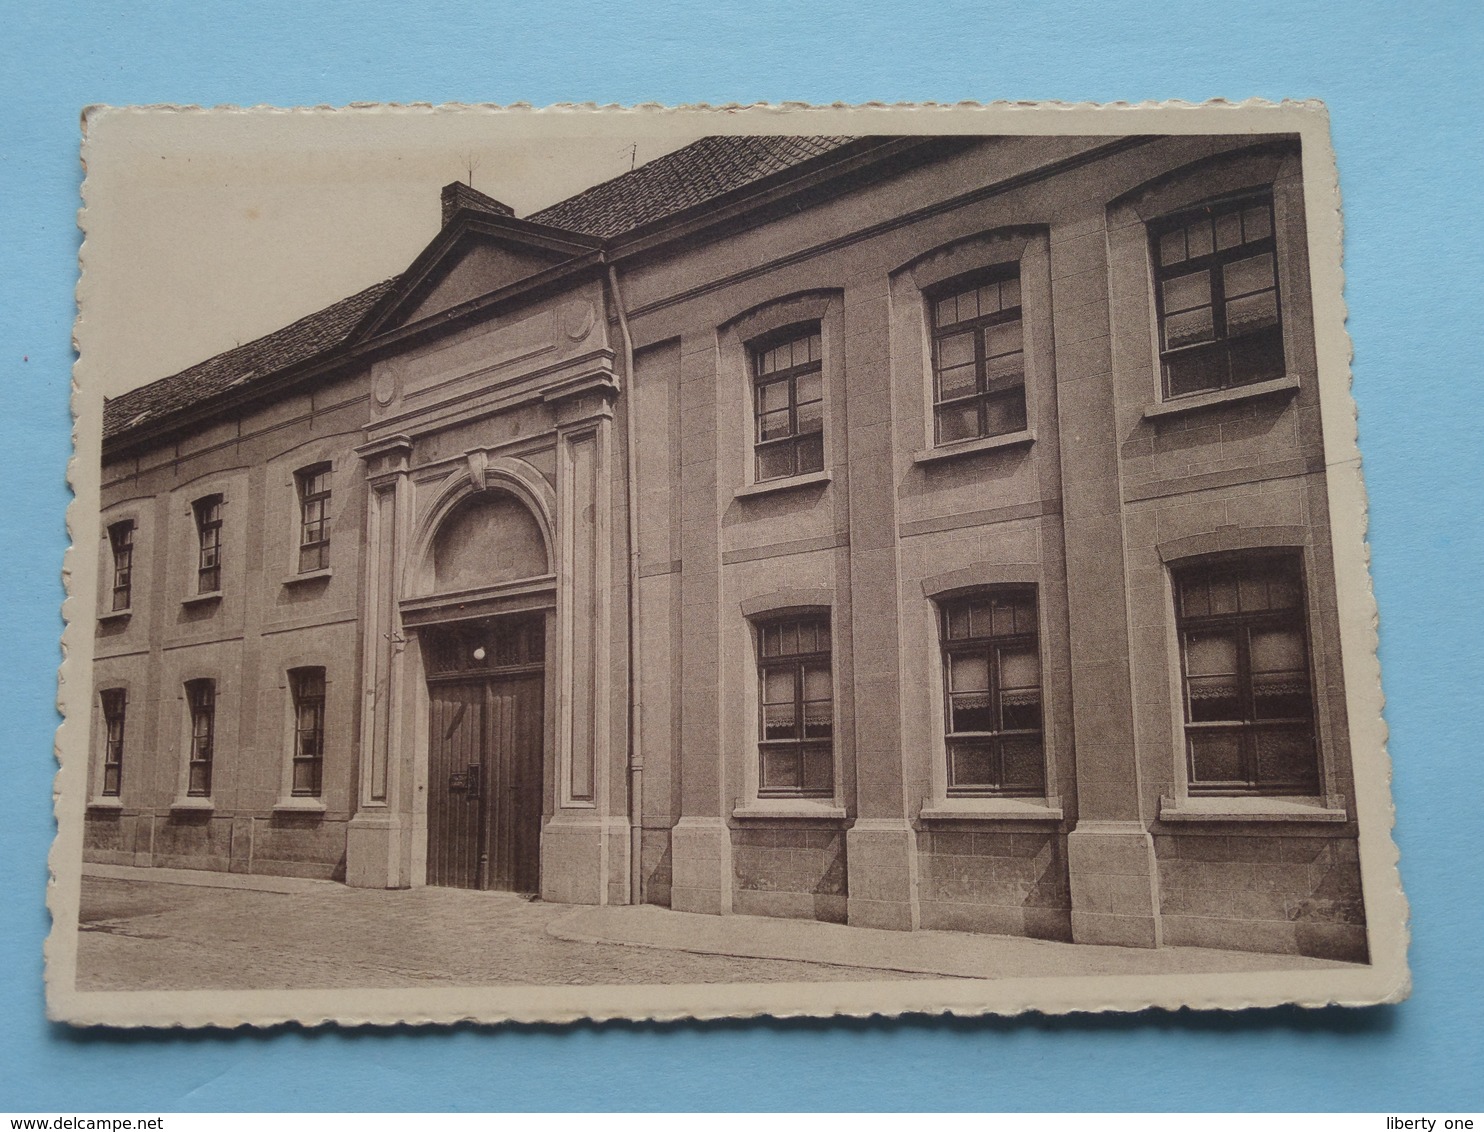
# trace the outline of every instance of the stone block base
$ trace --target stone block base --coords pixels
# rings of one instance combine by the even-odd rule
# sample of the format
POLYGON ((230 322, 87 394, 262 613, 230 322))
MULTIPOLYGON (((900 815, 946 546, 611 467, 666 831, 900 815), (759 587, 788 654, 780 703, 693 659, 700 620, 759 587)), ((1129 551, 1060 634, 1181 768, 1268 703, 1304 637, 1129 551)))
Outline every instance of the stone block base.
POLYGON ((627 898, 628 824, 624 819, 558 814, 544 826, 541 836, 541 898, 549 902, 596 905, 624 902, 627 898))
POLYGON ((1152 838, 1140 822, 1083 821, 1068 835, 1068 863, 1071 898, 1071 919, 1073 942, 1154 948, 1162 945, 1158 907, 1157 872, 1152 838))
POLYGON ((729 914, 732 910, 732 869, 730 831, 721 819, 686 817, 678 821, 671 834, 672 881, 671 888, 671 906, 674 910, 712 914, 729 914))
POLYGON ((409 886, 409 879, 402 874, 402 833, 400 820, 394 815, 381 813, 356 814, 346 827, 346 885, 353 887, 376 888, 401 888, 409 886))
POLYGON ((846 857, 848 872, 848 923, 857 926, 909 931, 920 928, 916 835, 906 819, 859 819, 846 833, 846 857))

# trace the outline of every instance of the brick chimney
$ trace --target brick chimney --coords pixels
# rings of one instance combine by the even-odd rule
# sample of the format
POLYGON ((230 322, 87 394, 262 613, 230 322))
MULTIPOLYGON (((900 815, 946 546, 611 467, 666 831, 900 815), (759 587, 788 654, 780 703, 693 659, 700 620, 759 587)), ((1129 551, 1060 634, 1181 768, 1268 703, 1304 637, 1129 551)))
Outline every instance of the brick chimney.
POLYGON ((446 226, 460 209, 464 209, 494 215, 514 217, 514 210, 500 201, 486 195, 461 182, 456 181, 444 186, 441 191, 442 225, 446 226))

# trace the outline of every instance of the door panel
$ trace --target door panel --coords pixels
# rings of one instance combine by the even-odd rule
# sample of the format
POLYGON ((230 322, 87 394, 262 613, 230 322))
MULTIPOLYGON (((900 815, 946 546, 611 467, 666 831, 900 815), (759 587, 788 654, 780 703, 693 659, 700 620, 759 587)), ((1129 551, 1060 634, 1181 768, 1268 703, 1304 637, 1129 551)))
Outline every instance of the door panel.
POLYGON ((469 768, 482 765, 484 743, 484 683, 430 685, 430 737, 428 823, 429 836, 428 883, 433 885, 470 888, 479 887, 482 821, 479 783, 470 783, 469 768))
POLYGON ((433 885, 531 892, 539 890, 539 849, 542 800, 543 682, 540 674, 488 678, 470 682, 430 684, 430 737, 428 827, 428 883, 433 885))

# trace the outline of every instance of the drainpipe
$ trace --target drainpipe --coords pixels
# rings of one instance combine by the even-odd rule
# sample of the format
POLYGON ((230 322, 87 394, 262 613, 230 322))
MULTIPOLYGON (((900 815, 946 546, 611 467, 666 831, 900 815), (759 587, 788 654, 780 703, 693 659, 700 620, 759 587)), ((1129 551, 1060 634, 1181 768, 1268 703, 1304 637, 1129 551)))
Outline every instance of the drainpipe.
POLYGON ((619 390, 625 404, 626 496, 628 559, 627 612, 628 769, 630 841, 629 903, 643 903, 643 888, 641 858, 642 842, 643 750, 641 742, 642 718, 642 683, 637 672, 639 615, 640 553, 638 539, 638 496, 636 427, 634 397, 634 347, 615 264, 608 263, 607 279, 618 321, 622 343, 625 388, 619 390))

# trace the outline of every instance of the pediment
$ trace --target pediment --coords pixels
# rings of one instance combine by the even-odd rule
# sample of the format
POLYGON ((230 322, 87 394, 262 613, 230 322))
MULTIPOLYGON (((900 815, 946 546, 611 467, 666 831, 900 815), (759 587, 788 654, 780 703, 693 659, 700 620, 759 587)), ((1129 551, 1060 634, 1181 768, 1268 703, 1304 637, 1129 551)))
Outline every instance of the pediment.
POLYGON ((423 320, 489 294, 510 288, 592 252, 591 241, 510 218, 475 217, 466 215, 443 230, 401 277, 396 287, 371 312, 355 337, 364 338, 423 320))

